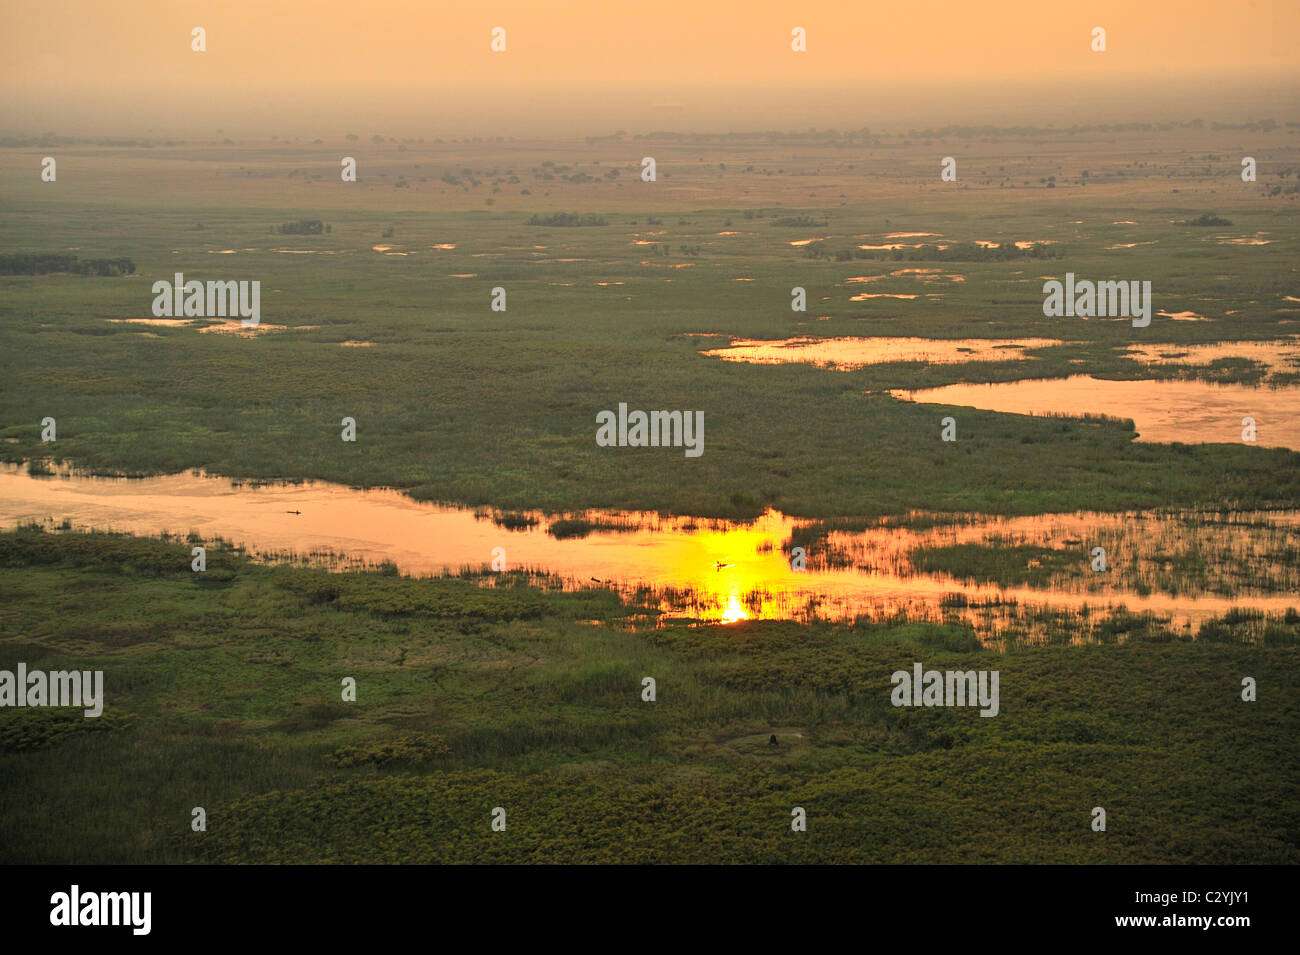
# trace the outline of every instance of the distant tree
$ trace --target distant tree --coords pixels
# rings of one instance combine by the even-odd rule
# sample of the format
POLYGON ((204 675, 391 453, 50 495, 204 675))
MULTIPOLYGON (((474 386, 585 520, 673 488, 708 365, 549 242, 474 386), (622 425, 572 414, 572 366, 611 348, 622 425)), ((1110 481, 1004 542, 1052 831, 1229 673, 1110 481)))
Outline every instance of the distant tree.
POLYGON ((57 254, 0 254, 0 275, 32 275, 52 273, 67 273, 84 275, 113 276, 135 273, 135 265, 130 259, 123 257, 119 258, 79 260, 77 256, 57 254))
POLYGON ((275 230, 281 234, 312 235, 318 235, 325 232, 327 226, 320 220, 313 220, 304 219, 291 222, 284 222, 275 230))
POLYGON ((530 225, 551 226, 603 226, 607 224, 607 220, 597 215, 591 214, 557 213, 546 216, 540 216, 535 214, 525 223, 530 225))

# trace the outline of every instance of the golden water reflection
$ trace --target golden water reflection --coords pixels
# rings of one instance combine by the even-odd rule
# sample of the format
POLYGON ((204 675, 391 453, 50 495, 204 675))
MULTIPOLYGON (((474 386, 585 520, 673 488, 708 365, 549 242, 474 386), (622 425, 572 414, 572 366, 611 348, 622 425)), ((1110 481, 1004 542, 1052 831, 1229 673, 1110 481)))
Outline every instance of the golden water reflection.
POLYGON ((1082 374, 1059 379, 1037 379, 989 384, 964 383, 916 391, 891 391, 894 396, 921 402, 968 407, 1014 414, 1081 416, 1091 414, 1133 420, 1140 441, 1195 443, 1243 443, 1244 419, 1251 418, 1255 427, 1255 446, 1300 449, 1300 387, 1270 388, 1180 380, 1107 380, 1082 374))
MULTIPOLYGON (((1168 344, 1139 344, 1128 346, 1124 351, 1136 360, 1148 365, 1206 366, 1216 361, 1236 359, 1249 361, 1258 364, 1270 374, 1295 372, 1300 370, 1300 335, 1277 340, 1254 342, 1230 342, 1188 345, 1168 344)), ((1186 312, 1168 316, 1176 319, 1194 314, 1186 312)))
POLYGON ((151 535, 196 533, 207 543, 220 539, 265 557, 301 556, 336 568, 391 561, 411 576, 488 569, 496 547, 504 548, 508 570, 531 570, 560 578, 567 589, 610 585, 673 616, 708 620, 877 618, 902 613, 917 618, 973 617, 990 607, 1039 606, 1074 612, 1124 605, 1129 611, 1159 613, 1182 627, 1241 606, 1278 614, 1300 603, 1300 569, 1290 557, 1300 545, 1300 511, 1241 515, 1234 523, 1188 515, 1050 515, 1016 518, 950 515, 947 522, 833 531, 771 511, 749 524, 635 513, 590 512, 584 516, 607 526, 584 537, 557 538, 546 532, 555 519, 536 513, 537 525, 509 531, 487 513, 417 502, 393 490, 355 490, 323 483, 254 486, 188 473, 137 480, 69 476, 33 477, 19 466, 0 466, 0 524, 7 527, 30 522, 151 535), (909 556, 916 548, 975 541, 995 544, 1030 542, 1078 553, 1077 574, 1060 574, 1042 586, 1003 587, 915 570, 909 556), (1172 587, 1161 582, 1162 555, 1182 550, 1222 554, 1226 565, 1246 568, 1224 589, 1225 574, 1211 566, 1208 577, 1175 573, 1172 587), (1108 548, 1117 572, 1103 577, 1085 573, 1088 549, 1099 539, 1108 548), (806 546, 806 570, 792 567, 792 547, 806 546))
MULTIPOLYGON (((1009 339, 934 339, 915 337, 859 337, 827 338, 796 337, 782 340, 735 339, 729 346, 708 350, 701 354, 726 360, 765 364, 799 362, 846 369, 893 362, 923 362, 935 364, 953 364, 977 361, 1006 361, 1027 358, 1026 350, 1062 345, 1061 340, 1037 338, 1009 339)), ((895 295, 891 297, 915 298, 914 295, 895 295)))

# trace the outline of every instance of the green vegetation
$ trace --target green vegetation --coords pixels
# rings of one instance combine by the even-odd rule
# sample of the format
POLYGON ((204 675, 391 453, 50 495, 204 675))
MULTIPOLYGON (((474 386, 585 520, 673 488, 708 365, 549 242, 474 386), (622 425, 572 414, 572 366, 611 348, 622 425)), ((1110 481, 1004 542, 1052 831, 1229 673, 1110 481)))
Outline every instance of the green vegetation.
POLYGON ((538 518, 532 515, 509 512, 495 513, 491 517, 494 523, 509 530, 522 530, 538 525, 538 518))
POLYGON ((0 254, 0 275, 41 275, 55 273, 103 276, 127 275, 135 273, 135 264, 126 257, 80 260, 74 255, 48 253, 44 254, 0 254))
POLYGON ((543 215, 535 214, 529 218, 527 224, 531 225, 552 226, 604 226, 608 224, 604 217, 592 214, 557 213, 549 215, 543 215))
MULTIPOLYGON (((121 253, 127 235, 136 277, 98 280, 55 275, 0 277, 1 459, 15 462, 50 456, 96 473, 167 473, 194 467, 248 479, 316 478, 358 487, 391 486, 420 499, 559 513, 604 507, 747 518, 769 506, 806 517, 879 516, 917 509, 1009 513, 1189 506, 1284 506, 1300 499, 1300 454, 1236 444, 1173 446, 1133 442, 1133 429, 1117 422, 1031 418, 962 409, 959 442, 938 442, 939 419, 954 409, 893 400, 884 390, 1086 374, 1116 378, 1202 374, 1216 381, 1258 381, 1260 372, 1248 361, 1192 372, 1174 363, 1151 370, 1125 354, 1134 332, 1126 323, 1043 318, 1035 258, 999 260, 1010 241, 961 266, 962 282, 930 282, 882 265, 870 291, 922 294, 918 301, 853 301, 855 265, 808 259, 774 230, 718 237, 737 210, 693 211, 686 227, 667 217, 652 241, 629 235, 646 210, 536 213, 539 225, 595 216, 610 223, 549 235, 520 224, 527 215, 513 210, 330 210, 333 229, 298 255, 267 246, 266 215, 285 201, 281 190, 240 207, 157 209, 144 187, 96 208, 16 194, 0 227, 0 248, 29 248, 34 236, 97 256, 121 253), (698 353, 733 337, 807 336, 1042 337, 1062 341, 1019 361, 875 365, 845 373, 805 366, 726 363, 698 353), (249 338, 107 320, 149 314, 151 280, 170 277, 180 265, 226 278, 263 281, 262 323, 288 327, 249 338), (594 442, 596 413, 621 401, 640 408, 696 408, 706 414, 705 455, 696 461, 664 448, 599 448, 594 442), (370 251, 375 236, 396 226, 399 257, 370 251), (357 419, 361 441, 342 445, 337 430, 344 414, 357 419), (41 444, 39 423, 47 414, 58 421, 58 443, 41 444), (809 313, 790 312, 790 288, 809 289, 809 313), (508 288, 509 311, 490 311, 490 289, 508 288), (657 256, 637 240, 673 250, 657 256)), ((1053 239, 1026 251, 1069 249, 1069 266, 1080 275, 1150 275, 1162 310, 1198 309, 1214 322, 1154 321, 1148 335, 1176 346, 1219 340, 1271 340, 1290 333, 1288 245, 1220 246, 1089 185, 1089 196, 1016 204, 975 193, 959 207, 885 198, 872 206, 821 211, 836 235, 929 228, 966 250, 985 238, 1053 239), (1119 238, 1152 244, 1116 253, 1104 248, 1119 238), (1110 226, 1132 216, 1141 226, 1110 226)), ((1278 235, 1291 228, 1286 218, 1247 210, 1233 218, 1278 235)), ((940 255, 933 245, 902 255, 940 255)))
POLYGON ((834 258, 837 262, 857 259, 892 261, 950 263, 997 262, 1024 260, 1047 260, 1067 258, 1067 249, 1061 246, 1035 244, 1020 248, 1010 239, 997 244, 983 245, 972 243, 956 243, 943 247, 936 245, 922 245, 916 248, 872 249, 854 248, 830 252, 824 239, 804 246, 804 256, 811 259, 834 258))
POLYGON ((631 531, 639 529, 635 522, 625 522, 583 517, 564 517, 553 521, 547 526, 547 533, 558 539, 582 538, 598 531, 631 531))
MULTIPOLYGON (((233 572, 222 587, 199 586, 182 542, 24 530, 0 535, 1 667, 103 669, 106 714, 97 720, 36 709, 0 721, 0 862, 263 862, 1278 862, 1300 862, 1298 770, 1286 747, 1300 730, 1298 616, 1289 643, 1190 642, 1120 615, 1100 643, 983 650, 969 625, 897 621, 845 625, 781 623, 654 627, 607 590, 539 591, 519 575, 419 580, 258 564, 213 547, 207 559, 233 572), (889 674, 918 660, 933 669, 999 669, 1002 712, 986 720, 973 709, 893 708, 889 674), (1108 809, 1108 833, 1100 839, 1088 826, 1093 805, 1108 809), (1259 680, 1259 703, 1240 701, 1241 675, 1259 680), (490 812, 506 807, 509 839, 490 832, 490 812), (808 833, 789 831, 793 806, 808 810, 808 833), (208 832, 189 830, 193 806, 207 809, 208 832), (340 702, 340 680, 357 679, 357 703, 340 702), (658 701, 641 702, 641 678, 656 677, 658 701)), ((1215 624, 1230 635, 1250 621, 1233 618, 1215 624)))
MULTIPOLYGON (((1093 589, 1102 581, 1138 594, 1211 595, 1234 598, 1264 594, 1295 595, 1300 607, 1300 529, 1284 521, 1275 525, 1230 514, 1225 521, 1216 515, 1183 513, 1165 518, 1149 517, 1100 522, 1090 530, 1088 544, 1071 534, 1044 532, 1045 541, 1029 542, 1016 537, 994 534, 978 542, 921 544, 907 555, 912 571, 949 575, 959 580, 997 584, 1004 587, 1062 588, 1076 592, 1093 589), (1090 569, 1091 547, 1102 545, 1111 557, 1103 575, 1090 569)), ((836 525, 811 525, 803 530, 804 545, 820 552, 827 548, 823 542, 836 525)))
MULTIPOLYGON (((964 515, 1170 509, 1229 512, 1223 532, 1149 534, 1137 518, 1107 532, 1113 578, 1134 593, 1295 593, 1297 540, 1285 529, 1245 533, 1240 510, 1293 508, 1300 497, 1300 452, 1250 446, 1137 443, 1128 419, 1027 417, 896 401, 889 390, 1077 375, 1262 383, 1263 367, 1245 359, 1145 367, 1127 352, 1138 337, 1129 322, 1044 318, 1041 272, 1149 280, 1160 312, 1139 339, 1179 349, 1219 341, 1265 342, 1295 334, 1296 210, 1278 186, 1241 184, 1227 133, 1193 122, 1092 127, 652 136, 559 146, 436 142, 374 152, 363 180, 338 189, 336 148, 151 142, 83 143, 80 174, 49 190, 34 175, 10 176, 0 233, 0 458, 48 476, 58 462, 101 474, 141 475, 199 469, 244 481, 320 479, 494 510, 502 534, 545 523, 556 538, 615 528, 597 509, 747 518, 770 508, 817 520, 792 535, 824 567, 875 558, 832 546, 832 531, 879 521, 902 528, 959 526, 964 515), (725 362, 700 353, 734 339, 797 337, 1047 338, 1022 358, 954 364, 900 362, 847 370, 725 362), (152 281, 186 275, 262 282, 261 330, 248 336, 121 320, 149 314, 152 281), (703 410, 706 454, 689 460, 676 448, 599 448, 594 416, 618 407, 703 410), (942 137, 979 143, 955 189, 934 181, 942 137), (1195 209, 1210 194, 1253 239, 1231 240, 1200 228, 1231 223, 1195 209), (642 184, 631 170, 653 148, 662 181, 642 184), (940 419, 958 416, 959 441, 939 441, 940 419), (358 442, 339 441, 342 417, 356 419, 358 442), (509 290, 508 312, 489 308, 495 286, 509 290), (790 311, 793 287, 807 290, 807 313, 790 311), (57 419, 58 442, 40 441, 44 417, 57 419), (312 237, 287 250, 277 235, 312 237)), ((23 530, 0 533, 0 668, 103 669, 106 715, 96 720, 53 709, 0 715, 0 862, 1300 862, 1298 612, 1243 608, 1184 627, 1152 613, 1049 610, 950 594, 929 615, 838 623, 666 621, 659 601, 690 593, 561 588, 556 580, 524 572, 410 580, 389 560, 364 573, 254 562, 210 540, 205 574, 189 571, 191 541, 23 530), (917 661, 936 669, 999 669, 1002 713, 890 706, 890 674, 917 661), (488 829, 493 806, 509 811, 509 839, 488 829), (1087 827, 1096 804, 1109 812, 1104 838, 1087 827), (791 807, 808 809, 808 833, 790 832, 791 807), (189 831, 192 807, 208 809, 209 832, 189 831), (1259 680, 1259 702, 1241 701, 1242 677, 1259 680), (643 677, 658 680, 657 703, 640 701, 643 677), (340 700, 342 678, 357 679, 357 702, 340 700)), ((1085 544, 1066 533, 965 544, 938 538, 888 562, 1004 585, 1089 587, 1085 544)), ((1300 384, 1295 369, 1269 375, 1269 384, 1300 384)))
POLYGON ((828 225, 828 220, 815 218, 808 216, 783 216, 771 220, 770 225, 781 227, 797 227, 801 228, 810 227, 824 227, 828 225))
POLYGON ((277 227, 275 231, 281 234, 310 235, 321 235, 332 231, 332 227, 318 219, 301 219, 296 221, 284 222, 277 227))
POLYGON ((1027 544, 1013 545, 995 541, 976 544, 965 543, 914 551, 911 558, 916 570, 925 573, 942 573, 961 579, 1000 583, 1005 586, 1047 586, 1064 571, 1074 569, 1083 559, 1080 553, 1027 544))

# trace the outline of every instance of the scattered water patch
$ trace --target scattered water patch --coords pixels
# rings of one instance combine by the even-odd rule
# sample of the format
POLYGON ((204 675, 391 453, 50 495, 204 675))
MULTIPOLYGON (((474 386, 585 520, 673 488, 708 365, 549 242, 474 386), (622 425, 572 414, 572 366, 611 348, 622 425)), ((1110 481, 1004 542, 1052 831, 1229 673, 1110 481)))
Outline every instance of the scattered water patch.
POLYGON ((1107 380, 1082 374, 1060 379, 1038 379, 988 384, 959 384, 917 391, 892 391, 895 396, 909 400, 1026 415, 1081 417, 1095 414, 1134 422, 1138 440, 1146 442, 1217 443, 1246 444, 1242 440, 1243 418, 1250 417, 1256 421, 1257 441, 1252 446, 1300 449, 1300 387, 1268 388, 1179 380, 1107 380))
POLYGON ((125 323, 134 324, 153 325, 165 327, 182 327, 190 325, 194 323, 195 319, 157 318, 127 318, 115 319, 111 318, 106 320, 112 323, 125 323))
POLYGON ((1146 344, 1129 346, 1125 353, 1147 365, 1203 366, 1222 359, 1244 359, 1259 364, 1271 374, 1295 372, 1300 369, 1300 337, 1292 336, 1286 339, 1264 342, 1231 342, 1190 345, 1168 344, 1146 344))
POLYGON ((1296 603, 1296 566, 1270 562, 1268 555, 1293 552, 1300 526, 1297 513, 1231 515, 1229 527, 1219 515, 1048 515, 1020 519, 947 514, 944 521, 910 526, 883 520, 858 530, 836 530, 771 511, 749 523, 626 512, 591 511, 557 517, 531 512, 507 525, 498 513, 417 502, 392 489, 356 490, 324 483, 242 484, 193 472, 141 479, 32 475, 19 465, 0 465, 0 526, 37 523, 52 531, 65 520, 74 530, 97 529, 148 535, 196 533, 210 547, 223 541, 268 559, 301 558, 336 569, 393 562, 401 572, 419 576, 486 568, 492 549, 505 542, 511 567, 553 574, 569 589, 611 587, 631 596, 647 586, 662 612, 712 620, 882 617, 902 611, 925 619, 981 619, 1035 606, 1076 613, 1120 606, 1186 623, 1244 606, 1277 614, 1296 603), (958 543, 981 543, 1005 552, 1007 542, 1032 544, 1062 553, 1042 582, 1004 586, 919 569, 912 559, 920 550, 958 543), (1200 580, 1190 571, 1171 575, 1172 593, 1161 592, 1162 575, 1178 554, 1222 555, 1230 580, 1212 563, 1200 580), (1088 547, 1097 539, 1130 556, 1112 576, 1087 573, 1088 547), (807 569, 794 571, 790 559, 796 536, 808 547, 807 569))
POLYGON ((923 362, 935 364, 954 364, 978 361, 1002 361, 1024 359, 1026 350, 1064 344, 1056 339, 962 339, 944 340, 912 337, 832 338, 797 337, 783 340, 736 339, 728 346, 702 352, 708 356, 760 364, 805 363, 848 370, 869 365, 897 362, 923 362))

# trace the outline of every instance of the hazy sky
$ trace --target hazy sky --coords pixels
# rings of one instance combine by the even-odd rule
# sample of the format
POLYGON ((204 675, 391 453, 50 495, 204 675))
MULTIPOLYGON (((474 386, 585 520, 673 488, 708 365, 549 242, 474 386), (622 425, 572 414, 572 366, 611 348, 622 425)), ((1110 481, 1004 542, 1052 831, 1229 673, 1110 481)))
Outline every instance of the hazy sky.
MULTIPOLYGON (((851 125, 850 118, 905 116, 910 107, 953 122, 1004 119, 1026 109, 1026 99, 1074 105, 1085 111, 1139 107, 1149 97, 1264 83, 1280 89, 1297 88, 1300 0, 6 0, 0 41, 0 125, 73 134, 78 132, 212 131, 215 125, 301 130, 390 124, 389 132, 426 135, 435 124, 488 134, 553 126, 575 132, 689 127, 727 122, 737 128, 851 125), (792 53, 791 28, 807 29, 807 53, 792 53), (191 28, 207 29, 207 52, 191 52, 191 28), (1093 27, 1107 29, 1107 53, 1090 50, 1093 27), (508 50, 490 50, 492 27, 505 27, 508 50), (836 106, 829 110, 825 91, 834 91, 836 106), (848 108, 838 125, 826 118, 848 108)), ((1249 94, 1224 109, 1251 109, 1249 94)), ((1202 116, 1195 101, 1179 112, 1202 116)))

